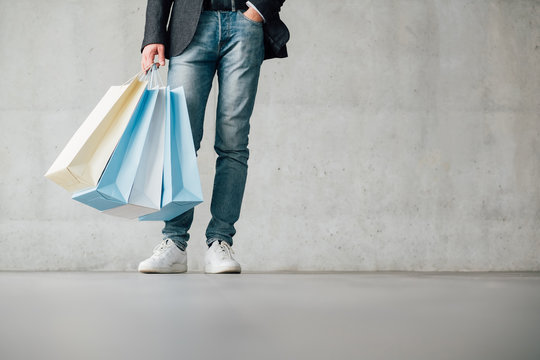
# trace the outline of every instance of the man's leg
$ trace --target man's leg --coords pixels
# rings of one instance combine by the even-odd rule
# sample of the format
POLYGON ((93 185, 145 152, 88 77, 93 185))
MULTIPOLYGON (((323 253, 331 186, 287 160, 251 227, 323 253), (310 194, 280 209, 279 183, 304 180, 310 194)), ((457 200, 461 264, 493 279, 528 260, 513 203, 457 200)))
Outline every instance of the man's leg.
POLYGON ((210 247, 212 241, 216 239, 223 240, 232 245, 235 232, 234 224, 239 218, 247 174, 248 148, 249 120, 253 110, 261 65, 264 58, 263 31, 262 24, 246 19, 239 10, 221 17, 222 39, 227 39, 221 42, 220 57, 217 70, 219 83, 219 91, 216 124, 215 151, 218 154, 211 206, 212 218, 206 231, 207 243, 210 247))
MULTIPOLYGON (((210 12, 203 12, 194 38, 186 50, 178 56, 171 58, 169 62, 168 84, 172 89, 180 86, 184 86, 195 148, 198 152, 203 134, 204 113, 213 78, 216 70, 217 52, 219 39, 218 34, 218 21, 216 16, 210 12)), ((166 223, 162 231, 164 238, 170 238, 181 250, 185 250, 189 236, 188 232, 193 220, 194 209, 191 209, 166 223)))

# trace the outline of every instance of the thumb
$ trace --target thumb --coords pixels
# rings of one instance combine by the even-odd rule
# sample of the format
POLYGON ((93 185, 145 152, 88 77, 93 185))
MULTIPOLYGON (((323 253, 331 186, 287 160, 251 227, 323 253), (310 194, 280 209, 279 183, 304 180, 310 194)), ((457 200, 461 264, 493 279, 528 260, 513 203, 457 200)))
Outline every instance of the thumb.
POLYGON ((165 61, 164 48, 163 46, 159 46, 158 51, 158 60, 160 65, 163 66, 165 65, 165 61))

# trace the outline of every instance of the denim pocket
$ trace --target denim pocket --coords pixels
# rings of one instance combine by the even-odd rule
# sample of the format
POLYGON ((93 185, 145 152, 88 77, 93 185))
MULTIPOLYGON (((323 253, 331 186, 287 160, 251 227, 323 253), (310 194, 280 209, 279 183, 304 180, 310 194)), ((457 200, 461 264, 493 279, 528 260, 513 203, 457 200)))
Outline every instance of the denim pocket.
POLYGON ((240 10, 239 9, 240 17, 249 22, 257 25, 262 26, 263 22, 253 21, 255 20, 250 19, 244 15, 244 12, 247 10, 240 10))

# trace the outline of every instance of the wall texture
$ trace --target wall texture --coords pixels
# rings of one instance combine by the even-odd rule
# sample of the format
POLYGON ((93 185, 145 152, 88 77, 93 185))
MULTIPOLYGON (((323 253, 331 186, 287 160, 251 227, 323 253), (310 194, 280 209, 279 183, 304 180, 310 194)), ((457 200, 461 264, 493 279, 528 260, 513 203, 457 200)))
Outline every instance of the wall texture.
MULTIPOLYGON (((264 63, 250 138, 251 157, 248 183, 234 248, 245 270, 540 270, 540 3, 536 1, 429 1, 298 0, 286 2, 282 14, 292 33, 288 58, 264 63)), ((2 83, 0 90, 0 269, 78 270, 134 270, 160 240, 161 223, 141 223, 107 216, 71 200, 69 194, 42 176, 56 156, 109 86, 122 83, 138 71, 146 1, 0 0, 0 32, 2 83)), ((199 157, 204 193, 207 201, 197 208, 189 249, 189 270, 202 270, 204 251, 204 229, 208 219, 215 156, 212 148, 216 92, 209 100, 205 139, 199 157)))

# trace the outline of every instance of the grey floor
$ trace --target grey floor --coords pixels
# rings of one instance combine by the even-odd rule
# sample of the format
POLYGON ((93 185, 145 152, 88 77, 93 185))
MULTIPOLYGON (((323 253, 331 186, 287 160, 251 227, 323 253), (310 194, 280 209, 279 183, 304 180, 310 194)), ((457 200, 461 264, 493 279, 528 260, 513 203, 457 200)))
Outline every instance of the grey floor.
POLYGON ((23 359, 268 359, 410 359, 495 360, 540 359, 540 273, 250 273, 238 275, 208 275, 197 273, 170 275, 147 275, 135 273, 93 272, 0 272, 0 360, 23 359))

